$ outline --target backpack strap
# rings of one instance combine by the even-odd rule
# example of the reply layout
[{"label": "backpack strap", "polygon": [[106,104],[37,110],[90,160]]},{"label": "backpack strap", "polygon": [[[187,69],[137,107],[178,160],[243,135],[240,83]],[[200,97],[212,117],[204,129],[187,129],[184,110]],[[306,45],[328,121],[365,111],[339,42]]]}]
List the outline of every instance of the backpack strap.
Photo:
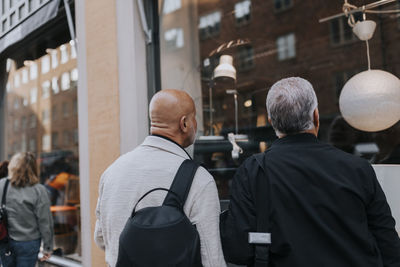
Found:
[{"label": "backpack strap", "polygon": [[[265,153],[255,155],[255,158],[264,175],[257,177],[256,202],[257,230],[257,234],[267,235],[271,236],[270,233],[270,221],[269,217],[271,209],[270,196],[270,187],[266,171],[264,165]],[[269,244],[255,244],[255,260],[254,267],[267,267],[269,262]]]},{"label": "backpack strap", "polygon": [[6,195],[9,183],[9,179],[8,178],[4,178],[6,179],[5,184],[3,189],[3,193],[1,203],[1,207],[3,207],[4,208],[6,204]]},{"label": "backpack strap", "polygon": [[[168,193],[163,203],[163,205],[175,206],[183,208],[183,206],[189,193],[194,176],[199,166],[199,164],[192,160],[186,159],[181,165],[178,170],[175,176],[171,186],[169,190],[175,193],[175,194]],[[176,195],[180,196],[178,199]]]}]

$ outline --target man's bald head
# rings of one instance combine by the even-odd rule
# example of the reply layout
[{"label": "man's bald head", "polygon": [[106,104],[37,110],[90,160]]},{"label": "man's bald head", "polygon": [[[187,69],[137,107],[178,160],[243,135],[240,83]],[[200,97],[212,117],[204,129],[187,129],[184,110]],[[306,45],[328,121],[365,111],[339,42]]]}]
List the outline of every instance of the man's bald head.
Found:
[{"label": "man's bald head", "polygon": [[[149,111],[151,123],[151,128],[150,130],[151,134],[157,134],[165,136],[172,139],[183,146],[189,146],[194,140],[194,135],[198,125],[195,122],[195,107],[193,99],[185,91],[172,89],[164,89],[155,94],[151,100],[149,108]],[[194,134],[193,129],[187,127],[194,127]]]}]

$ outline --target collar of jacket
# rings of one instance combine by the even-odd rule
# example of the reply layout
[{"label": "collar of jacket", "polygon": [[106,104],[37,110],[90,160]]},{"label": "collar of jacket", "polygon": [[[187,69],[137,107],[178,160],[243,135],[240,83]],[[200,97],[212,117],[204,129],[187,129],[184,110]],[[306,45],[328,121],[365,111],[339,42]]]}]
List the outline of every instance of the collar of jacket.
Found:
[{"label": "collar of jacket", "polygon": [[174,141],[167,137],[153,134],[154,135],[147,136],[142,145],[156,147],[170,152],[180,156],[186,159],[192,159],[191,157],[183,147]]},{"label": "collar of jacket", "polygon": [[297,134],[293,134],[287,135],[285,137],[278,139],[273,142],[273,145],[285,144],[300,143],[314,143],[318,142],[318,140],[316,136],[310,133],[301,133]]}]

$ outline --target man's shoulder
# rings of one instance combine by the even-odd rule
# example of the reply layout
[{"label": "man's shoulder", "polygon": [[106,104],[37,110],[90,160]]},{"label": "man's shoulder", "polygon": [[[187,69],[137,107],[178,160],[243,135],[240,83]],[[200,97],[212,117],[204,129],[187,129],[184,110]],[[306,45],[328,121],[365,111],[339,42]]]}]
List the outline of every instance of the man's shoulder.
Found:
[{"label": "man's shoulder", "polygon": [[213,176],[211,175],[205,167],[201,166],[200,165],[196,172],[193,180],[192,187],[196,188],[196,190],[200,190],[207,186],[210,183],[215,183]]}]

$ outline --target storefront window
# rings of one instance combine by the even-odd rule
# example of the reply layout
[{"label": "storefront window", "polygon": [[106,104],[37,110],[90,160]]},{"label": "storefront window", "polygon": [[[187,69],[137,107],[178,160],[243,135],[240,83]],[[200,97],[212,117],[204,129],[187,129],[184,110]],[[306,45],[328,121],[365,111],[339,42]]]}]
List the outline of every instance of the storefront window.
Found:
[{"label": "storefront window", "polygon": [[[389,129],[379,132],[364,132],[353,128],[341,117],[339,109],[339,96],[345,83],[356,74],[367,69],[367,62],[365,42],[360,41],[353,33],[346,17],[337,18],[325,23],[318,23],[319,19],[342,12],[342,3],[335,1],[324,2],[279,0],[263,1],[250,0],[232,1],[187,0],[182,4],[176,4],[181,1],[159,1],[161,81],[162,88],[175,88],[185,90],[194,98],[197,110],[198,136],[194,146],[194,158],[205,164],[216,179],[221,199],[226,199],[229,194],[229,182],[238,166],[250,155],[266,150],[276,138],[274,131],[268,123],[265,102],[268,90],[275,82],[285,77],[300,76],[310,81],[313,85],[319,101],[320,121],[320,130],[318,138],[350,153],[366,158],[372,163],[400,164],[400,121]],[[372,68],[386,70],[400,78],[400,42],[399,19],[393,15],[379,15],[368,14],[368,18],[374,20],[378,25],[370,44]],[[232,56],[236,74],[236,81],[227,81],[216,79],[213,74],[222,55]],[[244,150],[237,159],[232,157],[232,145],[228,139],[228,133],[241,134],[236,143]],[[355,14],[356,20],[361,20],[362,14]],[[395,10],[399,3],[392,3],[391,7]],[[362,5],[361,1],[353,3]]]},{"label": "storefront window", "polygon": [[[26,61],[25,67],[18,69],[13,63],[9,73],[8,84],[18,85],[7,91],[6,125],[10,125],[6,131],[6,154],[9,159],[15,153],[27,150],[36,154],[40,170],[40,182],[46,186],[51,200],[51,210],[53,215],[55,235],[54,239],[55,255],[80,260],[80,221],[79,176],[78,130],[78,114],[72,110],[77,99],[77,92],[76,83],[78,78],[76,60],[65,60],[65,53],[63,64],[58,64],[57,52],[60,48],[46,50],[49,53],[33,61]],[[22,83],[19,81],[22,73]],[[75,86],[71,86],[72,79]],[[28,82],[28,69],[30,73]],[[62,46],[66,48],[68,44]]]}]

